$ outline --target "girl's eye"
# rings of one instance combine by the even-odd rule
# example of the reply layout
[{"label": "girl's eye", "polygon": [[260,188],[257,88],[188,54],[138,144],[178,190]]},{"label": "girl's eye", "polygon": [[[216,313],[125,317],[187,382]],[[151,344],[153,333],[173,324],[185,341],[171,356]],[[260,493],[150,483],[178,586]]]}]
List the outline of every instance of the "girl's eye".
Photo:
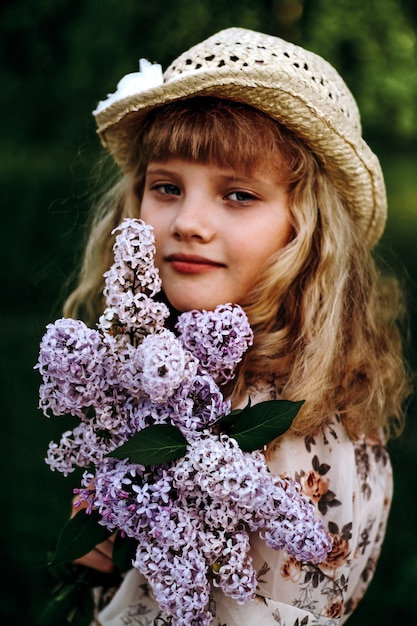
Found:
[{"label": "girl's eye", "polygon": [[240,191],[235,191],[230,193],[229,193],[227,197],[233,201],[241,202],[245,202],[252,201],[256,199],[254,195],[248,192]]},{"label": "girl's eye", "polygon": [[153,189],[164,195],[180,195],[180,190],[176,185],[167,183],[165,184],[158,184],[153,187]]}]

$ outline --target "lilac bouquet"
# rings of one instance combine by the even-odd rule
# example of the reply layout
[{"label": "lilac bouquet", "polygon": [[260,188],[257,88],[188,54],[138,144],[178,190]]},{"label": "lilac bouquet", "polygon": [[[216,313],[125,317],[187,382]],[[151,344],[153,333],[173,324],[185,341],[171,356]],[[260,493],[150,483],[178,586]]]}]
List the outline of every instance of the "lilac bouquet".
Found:
[{"label": "lilac bouquet", "polygon": [[[287,429],[302,404],[285,401],[266,402],[234,412],[220,388],[233,378],[235,369],[254,338],[245,314],[239,306],[225,304],[212,311],[189,311],[180,315],[173,332],[166,327],[170,310],[155,298],[162,286],[154,261],[154,239],[151,227],[140,220],[127,219],[117,228],[113,265],[105,275],[105,310],[95,330],[76,319],[61,319],[49,325],[41,343],[38,367],[43,379],[40,389],[40,406],[46,416],[71,414],[80,420],[75,429],[64,432],[59,443],[50,443],[46,463],[66,476],[77,468],[85,468],[77,499],[87,507],[75,517],[98,516],[99,525],[109,533],[119,530],[119,535],[135,540],[135,553],[131,562],[148,580],[158,602],[174,625],[211,625],[209,603],[211,586],[216,586],[239,603],[245,603],[254,597],[258,580],[250,557],[249,532],[258,532],[271,548],[285,550],[299,560],[319,562],[325,559],[332,543],[322,523],[315,517],[311,502],[301,494],[297,482],[270,474],[260,448]],[[91,542],[70,553],[73,560],[97,544],[98,535],[92,535]]]}]

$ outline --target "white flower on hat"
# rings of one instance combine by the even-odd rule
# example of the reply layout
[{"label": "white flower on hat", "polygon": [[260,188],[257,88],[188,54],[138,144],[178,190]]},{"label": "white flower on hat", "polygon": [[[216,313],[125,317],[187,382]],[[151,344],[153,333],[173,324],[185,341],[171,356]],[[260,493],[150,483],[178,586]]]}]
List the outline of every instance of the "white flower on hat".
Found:
[{"label": "white flower on hat", "polygon": [[153,64],[145,59],[139,59],[139,72],[130,73],[124,76],[118,83],[116,92],[107,95],[106,99],[99,102],[93,114],[96,115],[115,102],[127,97],[134,95],[163,84],[163,74],[161,64]]}]

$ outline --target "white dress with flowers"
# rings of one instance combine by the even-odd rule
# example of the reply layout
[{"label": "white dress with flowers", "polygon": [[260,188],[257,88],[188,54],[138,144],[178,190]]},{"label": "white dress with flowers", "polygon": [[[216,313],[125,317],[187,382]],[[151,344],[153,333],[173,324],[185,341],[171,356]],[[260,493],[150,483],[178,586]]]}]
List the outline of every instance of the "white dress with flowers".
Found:
[{"label": "white dress with flowers", "polygon": [[[268,547],[259,536],[253,535],[251,541],[253,562],[258,576],[258,596],[252,601],[240,606],[217,589],[213,591],[210,609],[213,615],[212,626],[339,626],[345,622],[365,593],[374,572],[383,541],[392,495],[392,472],[389,458],[381,438],[374,436],[351,442],[339,420],[335,419],[319,436],[306,438],[283,435],[271,452],[268,464],[273,473],[294,478],[300,483],[303,493],[310,498],[334,539],[333,548],[326,561],[320,564],[298,561],[284,551],[276,551]],[[102,626],[161,626],[170,624],[170,620],[161,612],[143,576],[132,568],[128,573],[119,589],[105,607],[98,608],[94,624]]]}]

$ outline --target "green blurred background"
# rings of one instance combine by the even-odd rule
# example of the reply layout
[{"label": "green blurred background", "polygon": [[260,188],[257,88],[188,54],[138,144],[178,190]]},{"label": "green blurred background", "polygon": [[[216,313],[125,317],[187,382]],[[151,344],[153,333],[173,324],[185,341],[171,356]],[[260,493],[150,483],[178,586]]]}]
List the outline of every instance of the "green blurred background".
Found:
[{"label": "green blurred background", "polygon": [[[365,137],[381,158],[388,188],[390,212],[387,229],[377,252],[384,260],[384,267],[397,270],[408,290],[411,334],[407,343],[410,361],[416,368],[417,256],[417,2],[410,0],[156,0],[3,0],[0,12],[0,48],[1,119],[0,168],[3,212],[0,247],[2,274],[1,317],[2,465],[1,560],[0,623],[4,626],[31,626],[51,589],[44,565],[67,515],[73,482],[50,472],[42,461],[49,441],[59,436],[66,424],[58,419],[48,421],[37,409],[38,374],[34,370],[39,342],[46,324],[58,317],[74,264],[79,256],[90,199],[96,183],[95,162],[101,151],[90,112],[126,72],[135,71],[140,55],[165,66],[180,52],[224,27],[241,26],[279,35],[322,54],[338,68],[355,95],[361,109]],[[395,498],[382,558],[368,594],[348,623],[352,626],[417,624],[417,438],[415,400],[410,404],[408,425],[402,437],[389,444],[395,471]]]}]

